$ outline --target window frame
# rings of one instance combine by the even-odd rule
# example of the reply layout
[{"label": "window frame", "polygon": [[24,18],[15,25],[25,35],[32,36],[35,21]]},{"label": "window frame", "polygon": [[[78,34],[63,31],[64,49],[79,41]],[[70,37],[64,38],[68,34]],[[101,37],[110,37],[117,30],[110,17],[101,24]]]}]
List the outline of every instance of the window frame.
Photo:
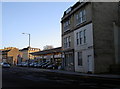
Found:
[{"label": "window frame", "polygon": [[84,9],[80,10],[76,15],[76,24],[78,25],[86,21],[86,10]]},{"label": "window frame", "polygon": [[65,32],[69,30],[70,30],[71,22],[71,17],[68,18],[68,19],[63,22],[63,32]]},{"label": "window frame", "polygon": [[83,65],[82,60],[83,62],[82,56],[82,52],[77,52],[78,65],[78,66],[82,66]]}]

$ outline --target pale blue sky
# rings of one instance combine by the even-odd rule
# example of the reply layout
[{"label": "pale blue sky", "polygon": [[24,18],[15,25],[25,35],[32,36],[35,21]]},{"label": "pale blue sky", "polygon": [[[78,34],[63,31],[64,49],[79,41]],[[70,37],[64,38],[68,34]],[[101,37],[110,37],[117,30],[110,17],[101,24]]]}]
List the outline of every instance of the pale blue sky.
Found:
[{"label": "pale blue sky", "polygon": [[28,35],[21,34],[24,32],[25,33],[30,33],[31,35],[31,46],[34,47],[38,48],[43,49],[43,46],[48,45],[53,45],[53,47],[57,47],[61,46],[61,25],[60,20],[61,22],[61,17],[63,16],[63,12],[75,3],[76,2],[6,2],[2,3],[2,47],[12,47],[23,48],[28,46]]}]

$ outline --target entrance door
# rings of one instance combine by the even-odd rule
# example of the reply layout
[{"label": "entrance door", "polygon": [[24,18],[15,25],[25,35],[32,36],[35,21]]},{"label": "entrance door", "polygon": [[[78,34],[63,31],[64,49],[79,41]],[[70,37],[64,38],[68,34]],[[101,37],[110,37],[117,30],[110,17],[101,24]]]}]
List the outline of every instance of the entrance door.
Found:
[{"label": "entrance door", "polygon": [[93,71],[92,64],[93,64],[92,61],[92,56],[90,55],[88,55],[88,60],[87,58],[88,64],[88,72],[92,72]]}]

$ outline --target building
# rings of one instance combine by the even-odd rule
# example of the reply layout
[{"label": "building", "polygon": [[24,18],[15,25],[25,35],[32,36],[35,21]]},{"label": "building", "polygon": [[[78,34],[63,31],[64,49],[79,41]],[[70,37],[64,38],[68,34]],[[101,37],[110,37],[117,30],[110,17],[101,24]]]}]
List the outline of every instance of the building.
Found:
[{"label": "building", "polygon": [[113,72],[115,72],[120,73],[120,71],[116,71],[119,70],[120,70],[120,3],[119,1],[118,10],[118,22],[114,21],[113,26],[114,24],[114,38],[115,52],[115,57],[116,61],[115,59],[115,65],[112,65],[111,68]]},{"label": "building", "polygon": [[18,60],[18,56],[19,54],[22,58],[22,53],[20,52],[18,48],[12,47],[6,47],[8,48],[1,49],[2,53],[2,62],[6,62],[12,65],[17,64]]},{"label": "building", "polygon": [[36,52],[40,51],[40,49],[38,48],[26,47],[28,48],[24,48],[20,50],[23,54],[22,59],[23,57],[22,61],[25,62],[23,61],[28,61],[30,58],[30,60],[34,60],[34,56],[29,53]]},{"label": "building", "polygon": [[52,63],[56,63],[60,65],[61,63],[62,65],[62,47],[56,47],[58,48],[54,48],[41,51],[37,52],[30,53],[35,56],[37,61],[35,62],[40,62],[38,63],[43,62],[44,62],[48,61]]},{"label": "building", "polygon": [[[115,52],[115,44],[114,45],[115,37],[115,29],[116,23],[118,28],[118,6],[119,8],[118,2],[78,2],[72,6],[65,11],[61,21],[62,27],[62,45],[64,56],[63,63],[64,61],[64,69],[70,71],[82,72],[86,73],[90,72],[91,73],[98,73],[109,72],[112,65],[119,64],[120,64],[120,60],[119,58],[117,59],[115,57],[116,53]],[[119,43],[117,39],[116,41],[118,43]],[[116,60],[119,60],[117,62],[116,64]],[[116,52],[119,51],[116,49],[117,50]]]}]

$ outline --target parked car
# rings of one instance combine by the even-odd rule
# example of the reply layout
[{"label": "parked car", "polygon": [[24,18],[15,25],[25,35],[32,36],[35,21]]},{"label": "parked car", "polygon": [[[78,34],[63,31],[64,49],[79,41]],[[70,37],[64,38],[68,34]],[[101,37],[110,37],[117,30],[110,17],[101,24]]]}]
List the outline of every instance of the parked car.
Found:
[{"label": "parked car", "polygon": [[41,68],[43,63],[38,63],[37,66],[39,68]]},{"label": "parked car", "polygon": [[47,63],[43,65],[42,68],[46,68],[52,63]]},{"label": "parked car", "polygon": [[47,65],[47,69],[58,69],[58,66],[56,64],[52,64],[48,66]]},{"label": "parked car", "polygon": [[6,63],[3,63],[1,64],[3,68],[10,68],[10,64]]},{"label": "parked car", "polygon": [[16,65],[19,66],[21,67],[23,65],[20,63]]},{"label": "parked car", "polygon": [[28,65],[28,63],[26,62],[22,62],[22,66],[25,67],[29,66]]},{"label": "parked car", "polygon": [[2,66],[3,62],[2,63],[1,61],[0,66]]},{"label": "parked car", "polygon": [[34,65],[33,61],[32,63],[29,64],[30,67],[33,67]]},{"label": "parked car", "polygon": [[38,63],[33,63],[33,67],[37,67],[38,65]]},{"label": "parked car", "polygon": [[38,64],[38,67],[41,68],[43,68],[41,67],[47,63],[41,62],[43,63]]}]

